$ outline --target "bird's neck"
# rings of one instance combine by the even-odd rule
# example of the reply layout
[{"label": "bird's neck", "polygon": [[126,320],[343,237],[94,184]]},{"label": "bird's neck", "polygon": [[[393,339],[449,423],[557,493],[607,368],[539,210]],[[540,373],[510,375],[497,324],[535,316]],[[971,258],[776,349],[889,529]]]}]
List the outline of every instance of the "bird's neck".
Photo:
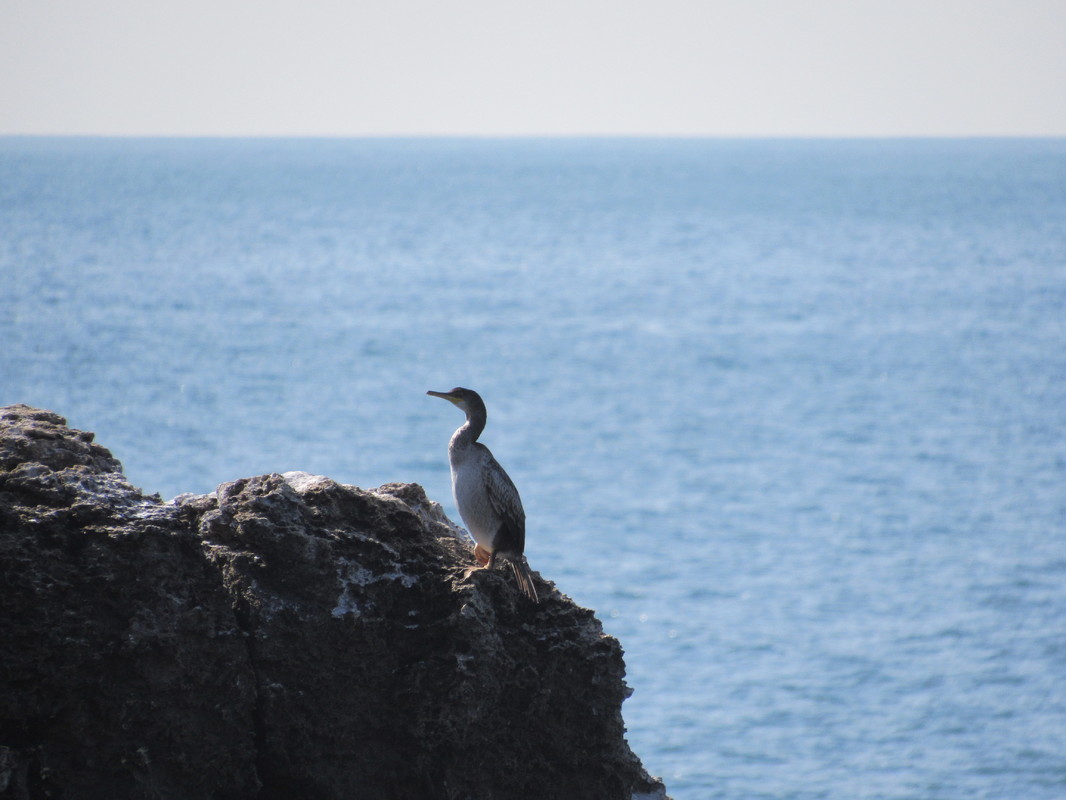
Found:
[{"label": "bird's neck", "polygon": [[484,429],[486,422],[485,415],[476,413],[467,417],[466,422],[454,433],[450,443],[450,449],[454,451],[468,449],[476,441]]}]

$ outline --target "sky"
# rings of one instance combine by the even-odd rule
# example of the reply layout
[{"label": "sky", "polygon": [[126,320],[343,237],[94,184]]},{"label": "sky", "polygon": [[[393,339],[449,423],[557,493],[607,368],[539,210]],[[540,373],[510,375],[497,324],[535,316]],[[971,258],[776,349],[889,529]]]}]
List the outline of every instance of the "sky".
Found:
[{"label": "sky", "polygon": [[717,136],[1066,136],[1066,0],[389,0],[0,0],[0,134],[293,136],[440,135],[509,136],[604,135]]}]

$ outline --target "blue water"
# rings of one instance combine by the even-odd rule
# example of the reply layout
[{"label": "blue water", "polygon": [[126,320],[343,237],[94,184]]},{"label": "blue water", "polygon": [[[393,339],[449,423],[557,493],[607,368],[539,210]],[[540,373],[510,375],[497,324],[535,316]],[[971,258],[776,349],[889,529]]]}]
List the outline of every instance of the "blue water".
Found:
[{"label": "blue water", "polygon": [[0,140],[0,401],[50,407],[112,449],[135,484],[168,497],[249,474],[300,469],[367,487],[390,481],[418,481],[453,514],[445,446],[460,414],[424,391],[473,386],[489,403],[487,442],[521,489],[527,512],[529,561],[579,602],[595,609],[624,646],[633,694],[624,707],[631,745],[676,799],[1066,798],[1066,141],[482,141],[464,140],[258,141],[17,139]]}]

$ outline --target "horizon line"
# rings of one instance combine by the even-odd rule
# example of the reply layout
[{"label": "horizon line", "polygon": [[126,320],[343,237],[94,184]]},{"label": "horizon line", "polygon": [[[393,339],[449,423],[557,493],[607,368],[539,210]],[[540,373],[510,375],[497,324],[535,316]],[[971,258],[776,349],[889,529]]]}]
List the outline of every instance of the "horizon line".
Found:
[{"label": "horizon line", "polygon": [[160,133],[114,132],[106,133],[58,132],[0,132],[0,139],[30,138],[49,139],[167,139],[210,140],[527,140],[674,140],[705,141],[771,140],[792,141],[800,140],[823,141],[867,140],[872,141],[903,140],[1053,140],[1066,138],[1066,133],[899,133],[892,134],[858,133],[450,133],[446,132],[344,133]]}]

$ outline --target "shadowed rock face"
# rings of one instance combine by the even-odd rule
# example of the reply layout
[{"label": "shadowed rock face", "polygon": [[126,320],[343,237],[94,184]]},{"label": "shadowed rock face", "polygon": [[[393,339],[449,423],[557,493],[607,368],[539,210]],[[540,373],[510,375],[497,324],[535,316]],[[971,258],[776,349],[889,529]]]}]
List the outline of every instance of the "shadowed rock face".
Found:
[{"label": "shadowed rock face", "polygon": [[541,605],[520,597],[507,570],[463,575],[474,563],[467,538],[416,485],[391,484],[368,491],[302,473],[260,476],[222,484],[213,495],[182,496],[169,503],[144,495],[123,478],[120,463],[88,433],[67,428],[63,417],[24,406],[0,408],[0,798],[445,798],[457,800],[666,797],[661,783],[648,777],[625,741],[621,705],[627,694],[621,648],[590,613],[538,579]]}]

